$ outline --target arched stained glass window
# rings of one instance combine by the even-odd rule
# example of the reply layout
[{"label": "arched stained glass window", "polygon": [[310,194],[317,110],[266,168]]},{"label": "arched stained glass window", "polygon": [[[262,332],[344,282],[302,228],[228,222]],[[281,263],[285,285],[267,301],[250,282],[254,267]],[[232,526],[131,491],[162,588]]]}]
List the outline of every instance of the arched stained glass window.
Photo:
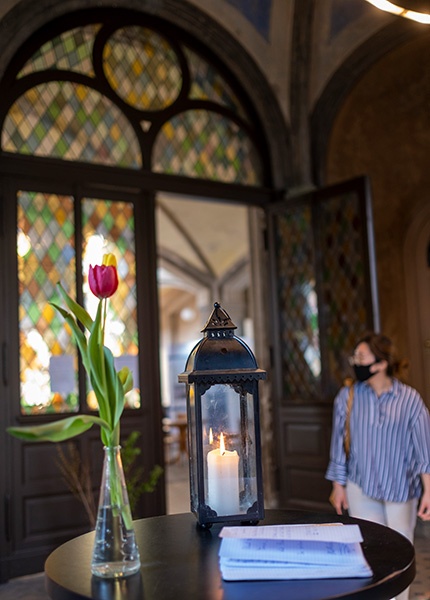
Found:
[{"label": "arched stained glass window", "polygon": [[125,116],[109,99],[89,87],[71,82],[50,82],[41,84],[30,89],[17,99],[8,113],[3,130],[3,150],[31,155],[56,157],[66,160],[76,160],[117,166],[138,168],[141,164],[141,156],[135,133]]},{"label": "arched stained glass window", "polygon": [[241,101],[242,93],[234,78],[201,52],[200,48],[188,39],[182,42],[180,33],[137,14],[132,22],[121,11],[122,18],[70,27],[63,21],[54,22],[37,36],[39,48],[34,52],[35,41],[31,41],[34,55],[14,64],[15,75],[9,72],[8,77],[16,82],[8,105],[3,105],[1,147],[3,151],[129,168],[248,185],[264,185],[265,176],[262,161],[262,136],[252,109]]}]

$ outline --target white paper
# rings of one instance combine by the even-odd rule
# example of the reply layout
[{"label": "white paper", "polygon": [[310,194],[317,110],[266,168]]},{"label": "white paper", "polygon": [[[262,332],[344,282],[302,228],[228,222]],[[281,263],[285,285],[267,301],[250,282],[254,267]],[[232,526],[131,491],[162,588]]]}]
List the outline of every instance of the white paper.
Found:
[{"label": "white paper", "polygon": [[222,557],[232,559],[239,558],[243,560],[257,561],[264,558],[265,561],[282,562],[301,564],[338,565],[341,561],[343,565],[357,564],[357,557],[362,553],[359,543],[348,544],[333,542],[321,542],[297,540],[242,540],[225,538],[222,544]]},{"label": "white paper", "polygon": [[250,527],[223,527],[219,535],[223,538],[250,539],[283,540],[313,540],[351,543],[363,541],[360,529],[358,525],[327,524],[322,525],[316,524],[308,525],[281,525]]},{"label": "white paper", "polygon": [[309,525],[285,525],[250,527],[224,527],[220,533],[222,540],[219,551],[221,572],[224,579],[229,580],[338,578],[336,577],[371,577],[372,572],[364,556],[359,542],[363,540],[358,525],[339,526],[333,523],[333,526]]},{"label": "white paper", "polygon": [[313,565],[306,568],[302,565],[293,567],[276,567],[270,564],[257,569],[255,565],[238,566],[220,563],[221,568],[222,578],[227,581],[278,580],[328,579],[339,578],[368,578],[373,576],[371,570],[368,566],[364,569],[359,569],[356,567],[339,565],[338,567],[317,566]]}]

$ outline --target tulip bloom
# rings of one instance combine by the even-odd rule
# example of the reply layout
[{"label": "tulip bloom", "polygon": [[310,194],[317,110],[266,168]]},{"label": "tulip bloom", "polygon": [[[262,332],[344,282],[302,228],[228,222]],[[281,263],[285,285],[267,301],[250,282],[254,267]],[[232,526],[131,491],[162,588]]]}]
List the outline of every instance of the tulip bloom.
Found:
[{"label": "tulip bloom", "polygon": [[112,254],[105,254],[103,258],[103,264],[94,266],[90,265],[89,269],[88,280],[92,293],[100,299],[108,298],[114,294],[118,287],[117,265],[115,256]]}]

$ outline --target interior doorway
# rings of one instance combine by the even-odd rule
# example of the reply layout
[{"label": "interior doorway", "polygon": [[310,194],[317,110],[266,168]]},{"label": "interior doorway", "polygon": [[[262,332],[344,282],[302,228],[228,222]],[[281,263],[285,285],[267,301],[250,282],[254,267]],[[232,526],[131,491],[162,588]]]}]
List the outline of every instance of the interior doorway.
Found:
[{"label": "interior doorway", "polygon": [[196,198],[164,193],[158,193],[156,203],[158,269],[157,269],[160,323],[160,352],[164,447],[165,451],[167,513],[189,512],[188,461],[186,431],[186,399],[185,386],[178,383],[178,374],[184,371],[187,358],[195,345],[201,338],[201,332],[212,311],[214,301],[219,302],[230,315],[237,328],[236,332],[248,345],[253,346],[253,321],[249,299],[250,295],[251,277],[248,208],[205,198]]}]

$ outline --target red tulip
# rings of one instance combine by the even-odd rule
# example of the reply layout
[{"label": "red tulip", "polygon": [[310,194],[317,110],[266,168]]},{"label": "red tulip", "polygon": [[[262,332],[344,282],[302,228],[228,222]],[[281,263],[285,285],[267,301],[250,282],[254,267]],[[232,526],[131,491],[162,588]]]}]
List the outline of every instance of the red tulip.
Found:
[{"label": "red tulip", "polygon": [[107,298],[114,294],[118,287],[118,277],[117,273],[116,260],[114,254],[106,254],[103,258],[103,264],[89,267],[88,281],[92,293],[100,299]]}]

